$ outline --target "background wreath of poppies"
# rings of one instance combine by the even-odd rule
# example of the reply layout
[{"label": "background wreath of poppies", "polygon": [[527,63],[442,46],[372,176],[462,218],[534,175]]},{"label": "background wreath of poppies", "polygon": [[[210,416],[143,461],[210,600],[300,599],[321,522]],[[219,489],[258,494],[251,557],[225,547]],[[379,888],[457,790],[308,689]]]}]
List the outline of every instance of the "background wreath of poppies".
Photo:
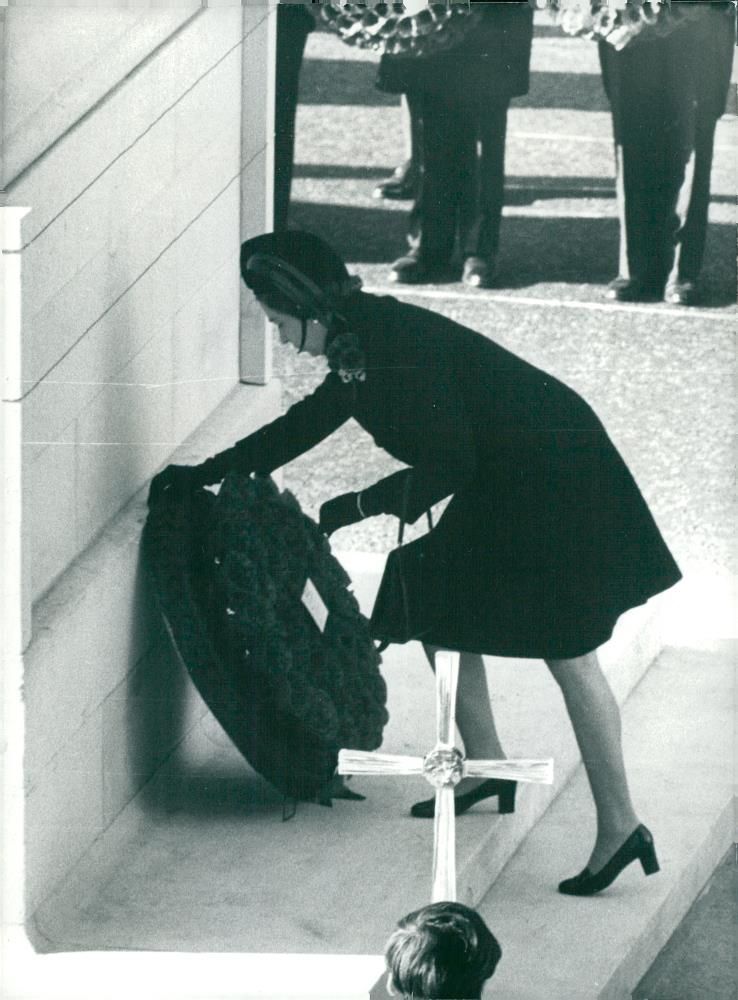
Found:
[{"label": "background wreath of poppies", "polygon": [[[371,638],[367,622],[349,588],[351,580],[331,553],[327,540],[289,492],[280,492],[270,478],[255,478],[232,472],[226,477],[217,496],[200,488],[189,498],[163,496],[150,510],[143,538],[144,555],[157,598],[187,671],[212,712],[251,765],[286,795],[313,800],[333,776],[340,747],[373,750],[381,744],[383,728],[387,720],[385,684],[379,669],[380,657]],[[300,598],[309,577],[329,612],[323,632],[318,627]]]}]

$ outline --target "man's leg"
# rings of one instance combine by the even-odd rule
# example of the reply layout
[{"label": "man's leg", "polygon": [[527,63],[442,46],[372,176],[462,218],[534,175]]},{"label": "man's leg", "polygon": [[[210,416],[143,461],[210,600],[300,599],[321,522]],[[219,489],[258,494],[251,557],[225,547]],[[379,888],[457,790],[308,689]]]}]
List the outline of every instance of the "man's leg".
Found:
[{"label": "man's leg", "polygon": [[466,262],[464,280],[470,284],[485,288],[492,281],[499,244],[499,238],[504,200],[505,150],[508,103],[476,106],[472,112],[480,145],[480,153],[475,159],[472,178],[462,179],[462,198],[460,206],[460,241],[462,254]]},{"label": "man's leg", "polygon": [[377,185],[373,193],[374,197],[395,200],[411,199],[415,196],[422,157],[421,148],[421,135],[422,123],[418,97],[414,93],[410,92],[402,95],[401,102],[404,148],[404,162],[396,168],[391,176]]},{"label": "man's leg", "polygon": [[711,63],[722,55],[722,49],[716,47],[713,35],[717,27],[728,28],[727,19],[709,17],[698,23],[695,30],[674,33],[670,52],[667,97],[669,109],[667,194],[666,215],[667,277],[666,300],[675,304],[691,304],[697,300],[697,284],[702,266],[708,225],[711,174],[717,111],[721,103],[716,98],[717,83],[711,77],[719,71]]},{"label": "man's leg", "polygon": [[665,163],[664,148],[667,121],[663,90],[666,80],[666,47],[663,39],[629,47],[619,52],[606,42],[600,43],[600,57],[604,84],[611,104],[615,149],[616,186],[619,222],[619,276],[608,289],[608,297],[623,300],[661,297],[665,276],[662,184]]},{"label": "man's leg", "polygon": [[294,156],[295,126],[297,108],[300,70],[309,27],[304,11],[298,7],[282,4],[277,7],[277,40],[275,98],[274,181],[274,230],[287,229]]},{"label": "man's leg", "polygon": [[408,242],[412,248],[411,253],[395,262],[390,277],[399,283],[423,283],[443,276],[447,273],[454,247],[458,196],[457,161],[460,154],[460,135],[464,126],[455,101],[446,95],[424,93],[420,99],[422,120],[422,166],[415,202],[408,221]]}]

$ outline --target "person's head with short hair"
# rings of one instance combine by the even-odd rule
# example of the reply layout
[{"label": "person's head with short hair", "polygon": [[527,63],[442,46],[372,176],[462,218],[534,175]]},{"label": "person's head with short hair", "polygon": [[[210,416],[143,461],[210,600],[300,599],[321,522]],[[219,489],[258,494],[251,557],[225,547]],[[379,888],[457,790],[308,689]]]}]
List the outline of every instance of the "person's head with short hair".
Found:
[{"label": "person's head with short hair", "polygon": [[385,950],[390,992],[414,1000],[479,1000],[485,983],[494,973],[502,954],[500,945],[482,918],[475,910],[457,902],[440,902],[429,905],[411,913],[401,919],[388,941]]}]

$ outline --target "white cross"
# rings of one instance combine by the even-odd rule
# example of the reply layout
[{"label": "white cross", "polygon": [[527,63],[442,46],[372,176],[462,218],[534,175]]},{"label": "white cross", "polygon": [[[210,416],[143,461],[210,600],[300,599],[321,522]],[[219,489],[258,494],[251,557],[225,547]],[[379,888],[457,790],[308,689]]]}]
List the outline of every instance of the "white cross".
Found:
[{"label": "white cross", "polygon": [[459,653],[438,650],[435,656],[436,692],[436,745],[424,758],[344,749],[339,752],[338,774],[391,775],[424,775],[435,790],[434,855],[432,885],[432,902],[456,900],[454,786],[464,777],[498,778],[532,783],[551,784],[553,780],[553,760],[467,760],[455,745],[455,707],[459,662]]}]

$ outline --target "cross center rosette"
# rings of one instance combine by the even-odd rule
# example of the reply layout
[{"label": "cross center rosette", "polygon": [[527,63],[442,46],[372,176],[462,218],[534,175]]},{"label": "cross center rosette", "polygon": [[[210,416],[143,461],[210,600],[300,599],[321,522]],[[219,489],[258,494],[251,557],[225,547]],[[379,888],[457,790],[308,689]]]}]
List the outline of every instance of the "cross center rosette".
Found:
[{"label": "cross center rosette", "polygon": [[457,785],[463,777],[464,771],[464,755],[455,747],[436,747],[423,758],[423,773],[427,781],[433,786],[437,788]]}]

